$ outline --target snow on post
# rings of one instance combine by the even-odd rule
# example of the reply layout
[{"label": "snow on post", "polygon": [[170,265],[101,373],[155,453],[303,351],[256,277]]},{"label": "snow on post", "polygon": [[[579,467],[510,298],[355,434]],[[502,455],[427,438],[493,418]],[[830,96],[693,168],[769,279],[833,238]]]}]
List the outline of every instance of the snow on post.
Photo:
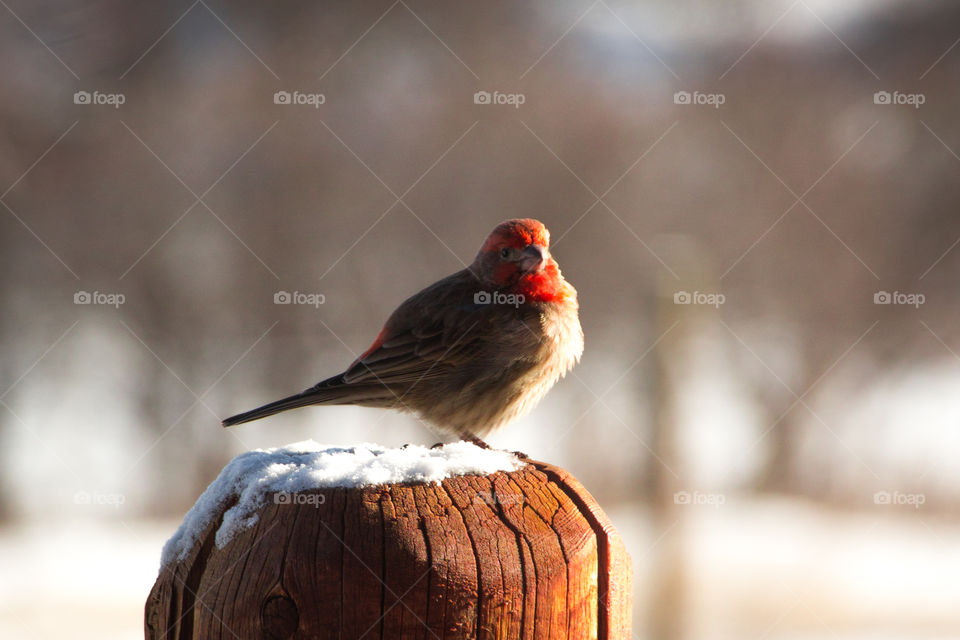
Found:
[{"label": "snow on post", "polygon": [[630,638],[631,563],[621,540],[591,495],[568,473],[553,466],[461,442],[430,449],[413,445],[394,450],[369,444],[347,447],[322,446],[310,441],[275,449],[246,452],[231,461],[198,500],[163,550],[160,573],[146,603],[145,632],[147,640],[225,637],[256,638],[430,638]]}]

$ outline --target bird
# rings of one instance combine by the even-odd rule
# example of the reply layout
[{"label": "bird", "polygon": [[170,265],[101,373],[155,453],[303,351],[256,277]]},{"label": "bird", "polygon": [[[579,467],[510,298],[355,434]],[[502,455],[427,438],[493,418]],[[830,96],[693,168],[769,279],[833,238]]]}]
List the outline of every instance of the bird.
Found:
[{"label": "bird", "polygon": [[372,344],[341,373],[324,380],[306,390],[223,420],[224,427],[245,423],[296,408],[312,405],[353,405],[392,409],[414,414],[437,434],[459,438],[486,447],[483,438],[530,411],[581,358],[584,342],[576,290],[563,277],[550,251],[550,233],[541,221],[527,218],[507,220],[496,226],[485,240],[471,265],[440,280],[405,300],[390,316]]}]

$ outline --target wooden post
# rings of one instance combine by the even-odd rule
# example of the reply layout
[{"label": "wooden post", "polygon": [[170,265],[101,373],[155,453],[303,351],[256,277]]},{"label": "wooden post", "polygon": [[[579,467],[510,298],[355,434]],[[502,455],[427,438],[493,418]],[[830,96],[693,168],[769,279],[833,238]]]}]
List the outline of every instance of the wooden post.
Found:
[{"label": "wooden post", "polygon": [[570,473],[547,464],[532,461],[519,471],[451,477],[438,484],[407,484],[310,490],[317,498],[292,504],[269,501],[259,512],[259,521],[218,550],[213,539],[223,513],[215,517],[189,555],[162,568],[146,604],[145,635],[148,640],[249,638],[530,639],[597,638],[601,640],[630,639],[631,563],[623,543],[594,499]]}]

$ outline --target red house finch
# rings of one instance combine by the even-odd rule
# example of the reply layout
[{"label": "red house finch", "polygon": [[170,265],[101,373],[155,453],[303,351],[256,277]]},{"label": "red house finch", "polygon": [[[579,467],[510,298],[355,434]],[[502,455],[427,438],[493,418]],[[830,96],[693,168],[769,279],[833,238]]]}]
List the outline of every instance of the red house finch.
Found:
[{"label": "red house finch", "polygon": [[354,405],[390,408],[415,413],[438,432],[476,441],[533,408],[554,384],[578,362],[584,347],[576,291],[562,276],[549,251],[549,232],[539,220],[514,218],[497,226],[483,244],[472,265],[439,281],[407,299],[393,312],[371,346],[342,373],[327,379],[305,391],[224,420],[223,426],[235,425],[306,405]]}]

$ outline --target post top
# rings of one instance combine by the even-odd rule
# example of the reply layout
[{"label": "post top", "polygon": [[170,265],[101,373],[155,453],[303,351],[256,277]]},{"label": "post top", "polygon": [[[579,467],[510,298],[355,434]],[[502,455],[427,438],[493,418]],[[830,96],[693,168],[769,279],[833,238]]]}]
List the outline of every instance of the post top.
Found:
[{"label": "post top", "polygon": [[[223,513],[223,520],[215,535],[216,546],[221,549],[239,532],[255,524],[267,494],[282,492],[287,494],[334,487],[351,488],[382,484],[437,483],[447,478],[464,475],[486,475],[500,471],[515,471],[526,464],[510,452],[485,449],[468,442],[457,442],[434,448],[412,445],[396,448],[367,443],[344,447],[321,444],[309,440],[282,447],[249,451],[236,456],[209,486],[186,515],[182,524],[163,548],[161,566],[185,558],[214,518]],[[224,506],[233,503],[224,513]]]}]

